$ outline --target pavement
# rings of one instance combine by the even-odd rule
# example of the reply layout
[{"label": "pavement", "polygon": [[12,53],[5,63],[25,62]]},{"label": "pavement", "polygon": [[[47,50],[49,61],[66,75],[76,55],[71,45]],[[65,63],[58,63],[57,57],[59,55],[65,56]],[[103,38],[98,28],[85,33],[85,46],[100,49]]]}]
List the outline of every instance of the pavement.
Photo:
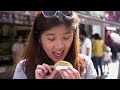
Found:
[{"label": "pavement", "polygon": [[113,61],[109,66],[109,74],[106,73],[99,78],[100,79],[118,79],[118,76],[120,79],[120,61],[118,60],[113,60]]},{"label": "pavement", "polygon": [[[119,64],[119,68],[118,75],[118,79],[120,79],[120,63]],[[119,61],[120,62],[120,58]]]}]

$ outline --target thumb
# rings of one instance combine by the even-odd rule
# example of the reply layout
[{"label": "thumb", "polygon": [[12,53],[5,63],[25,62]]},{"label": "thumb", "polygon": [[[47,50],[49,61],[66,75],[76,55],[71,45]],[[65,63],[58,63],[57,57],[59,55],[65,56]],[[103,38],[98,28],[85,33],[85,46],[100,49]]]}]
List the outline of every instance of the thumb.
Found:
[{"label": "thumb", "polygon": [[53,79],[53,78],[57,72],[57,70],[53,70],[53,71],[48,77],[48,79]]}]

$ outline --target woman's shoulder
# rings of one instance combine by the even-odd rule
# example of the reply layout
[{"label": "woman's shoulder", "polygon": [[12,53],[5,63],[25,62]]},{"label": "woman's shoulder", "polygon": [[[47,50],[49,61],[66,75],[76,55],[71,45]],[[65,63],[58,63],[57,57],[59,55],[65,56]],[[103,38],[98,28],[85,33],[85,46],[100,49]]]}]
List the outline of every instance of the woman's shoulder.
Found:
[{"label": "woman's shoulder", "polygon": [[25,74],[25,61],[27,60],[22,60],[17,64],[14,74],[13,79],[26,79],[27,78]]},{"label": "woman's shoulder", "polygon": [[91,58],[86,55],[80,54],[80,56],[82,59],[82,61],[83,59],[86,65],[86,68],[83,74],[82,73],[82,78],[85,79],[85,78],[88,79],[92,79],[96,77],[97,75],[96,71],[92,62]]},{"label": "woman's shoulder", "polygon": [[22,60],[18,63],[18,65],[22,65],[25,64],[26,59]]},{"label": "woman's shoulder", "polygon": [[25,63],[26,59],[24,60],[22,60],[17,64],[16,69],[18,69],[18,71],[22,71],[21,70],[25,71]]},{"label": "woman's shoulder", "polygon": [[87,63],[92,59],[86,55],[82,54],[79,54],[83,61]]},{"label": "woman's shoulder", "polygon": [[91,58],[88,56],[84,54],[80,54],[80,56],[85,63],[86,65],[86,67],[92,64],[93,63]]}]

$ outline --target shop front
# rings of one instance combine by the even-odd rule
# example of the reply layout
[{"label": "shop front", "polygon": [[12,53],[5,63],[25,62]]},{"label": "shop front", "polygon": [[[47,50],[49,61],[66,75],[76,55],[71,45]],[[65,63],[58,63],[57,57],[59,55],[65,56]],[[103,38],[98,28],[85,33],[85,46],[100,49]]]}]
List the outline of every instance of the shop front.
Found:
[{"label": "shop front", "polygon": [[105,35],[106,27],[114,27],[118,29],[120,28],[120,24],[115,22],[107,21],[103,18],[104,19],[101,19],[89,16],[88,15],[78,14],[80,19],[80,23],[85,25],[85,29],[87,32],[89,36],[89,37],[93,34],[97,33],[101,36],[103,40],[105,39]]},{"label": "shop front", "polygon": [[31,26],[33,21],[35,17],[34,16],[19,14],[11,12],[0,12],[0,73],[6,72],[6,70],[11,70],[6,67],[9,66],[9,68],[13,65],[12,54],[12,47],[13,43],[17,42],[16,41],[16,37],[18,36],[22,36],[24,40],[23,40],[24,42],[26,38],[31,29]]}]

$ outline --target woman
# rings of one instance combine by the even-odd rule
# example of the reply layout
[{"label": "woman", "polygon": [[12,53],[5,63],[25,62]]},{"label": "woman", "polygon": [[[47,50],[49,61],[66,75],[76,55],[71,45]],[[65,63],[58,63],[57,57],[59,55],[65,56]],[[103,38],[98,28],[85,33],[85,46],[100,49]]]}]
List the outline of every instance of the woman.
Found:
[{"label": "woman", "polygon": [[[75,12],[69,11],[42,11],[37,15],[33,24],[33,26],[28,38],[25,49],[21,58],[22,61],[17,65],[13,78],[16,79],[52,79],[56,76],[57,79],[59,75],[56,73],[60,72],[59,73],[63,80],[64,79],[75,79],[86,78],[91,79],[96,77],[96,73],[92,63],[90,59],[86,56],[82,55],[79,55],[79,41],[78,18]],[[62,60],[64,60],[70,62],[73,66],[75,68],[69,68],[65,70],[61,70],[59,71],[55,70],[50,66],[52,66],[57,62]],[[82,61],[82,56],[85,59],[83,60]],[[78,73],[79,71],[80,75],[79,77]],[[49,71],[49,75],[48,73]]]},{"label": "woman", "polygon": [[22,41],[23,41],[23,40],[22,36],[18,36],[17,38],[17,42],[13,44],[12,49],[13,62],[15,66],[19,61],[19,57],[21,53],[24,48],[24,45]]},{"label": "woman", "polygon": [[101,38],[99,34],[95,34],[94,36],[95,40],[93,44],[93,48],[94,60],[93,60],[95,68],[97,72],[97,76],[99,77],[99,73],[98,66],[100,66],[101,75],[100,76],[104,75],[103,74],[102,64],[103,56],[104,46],[104,42]]}]

